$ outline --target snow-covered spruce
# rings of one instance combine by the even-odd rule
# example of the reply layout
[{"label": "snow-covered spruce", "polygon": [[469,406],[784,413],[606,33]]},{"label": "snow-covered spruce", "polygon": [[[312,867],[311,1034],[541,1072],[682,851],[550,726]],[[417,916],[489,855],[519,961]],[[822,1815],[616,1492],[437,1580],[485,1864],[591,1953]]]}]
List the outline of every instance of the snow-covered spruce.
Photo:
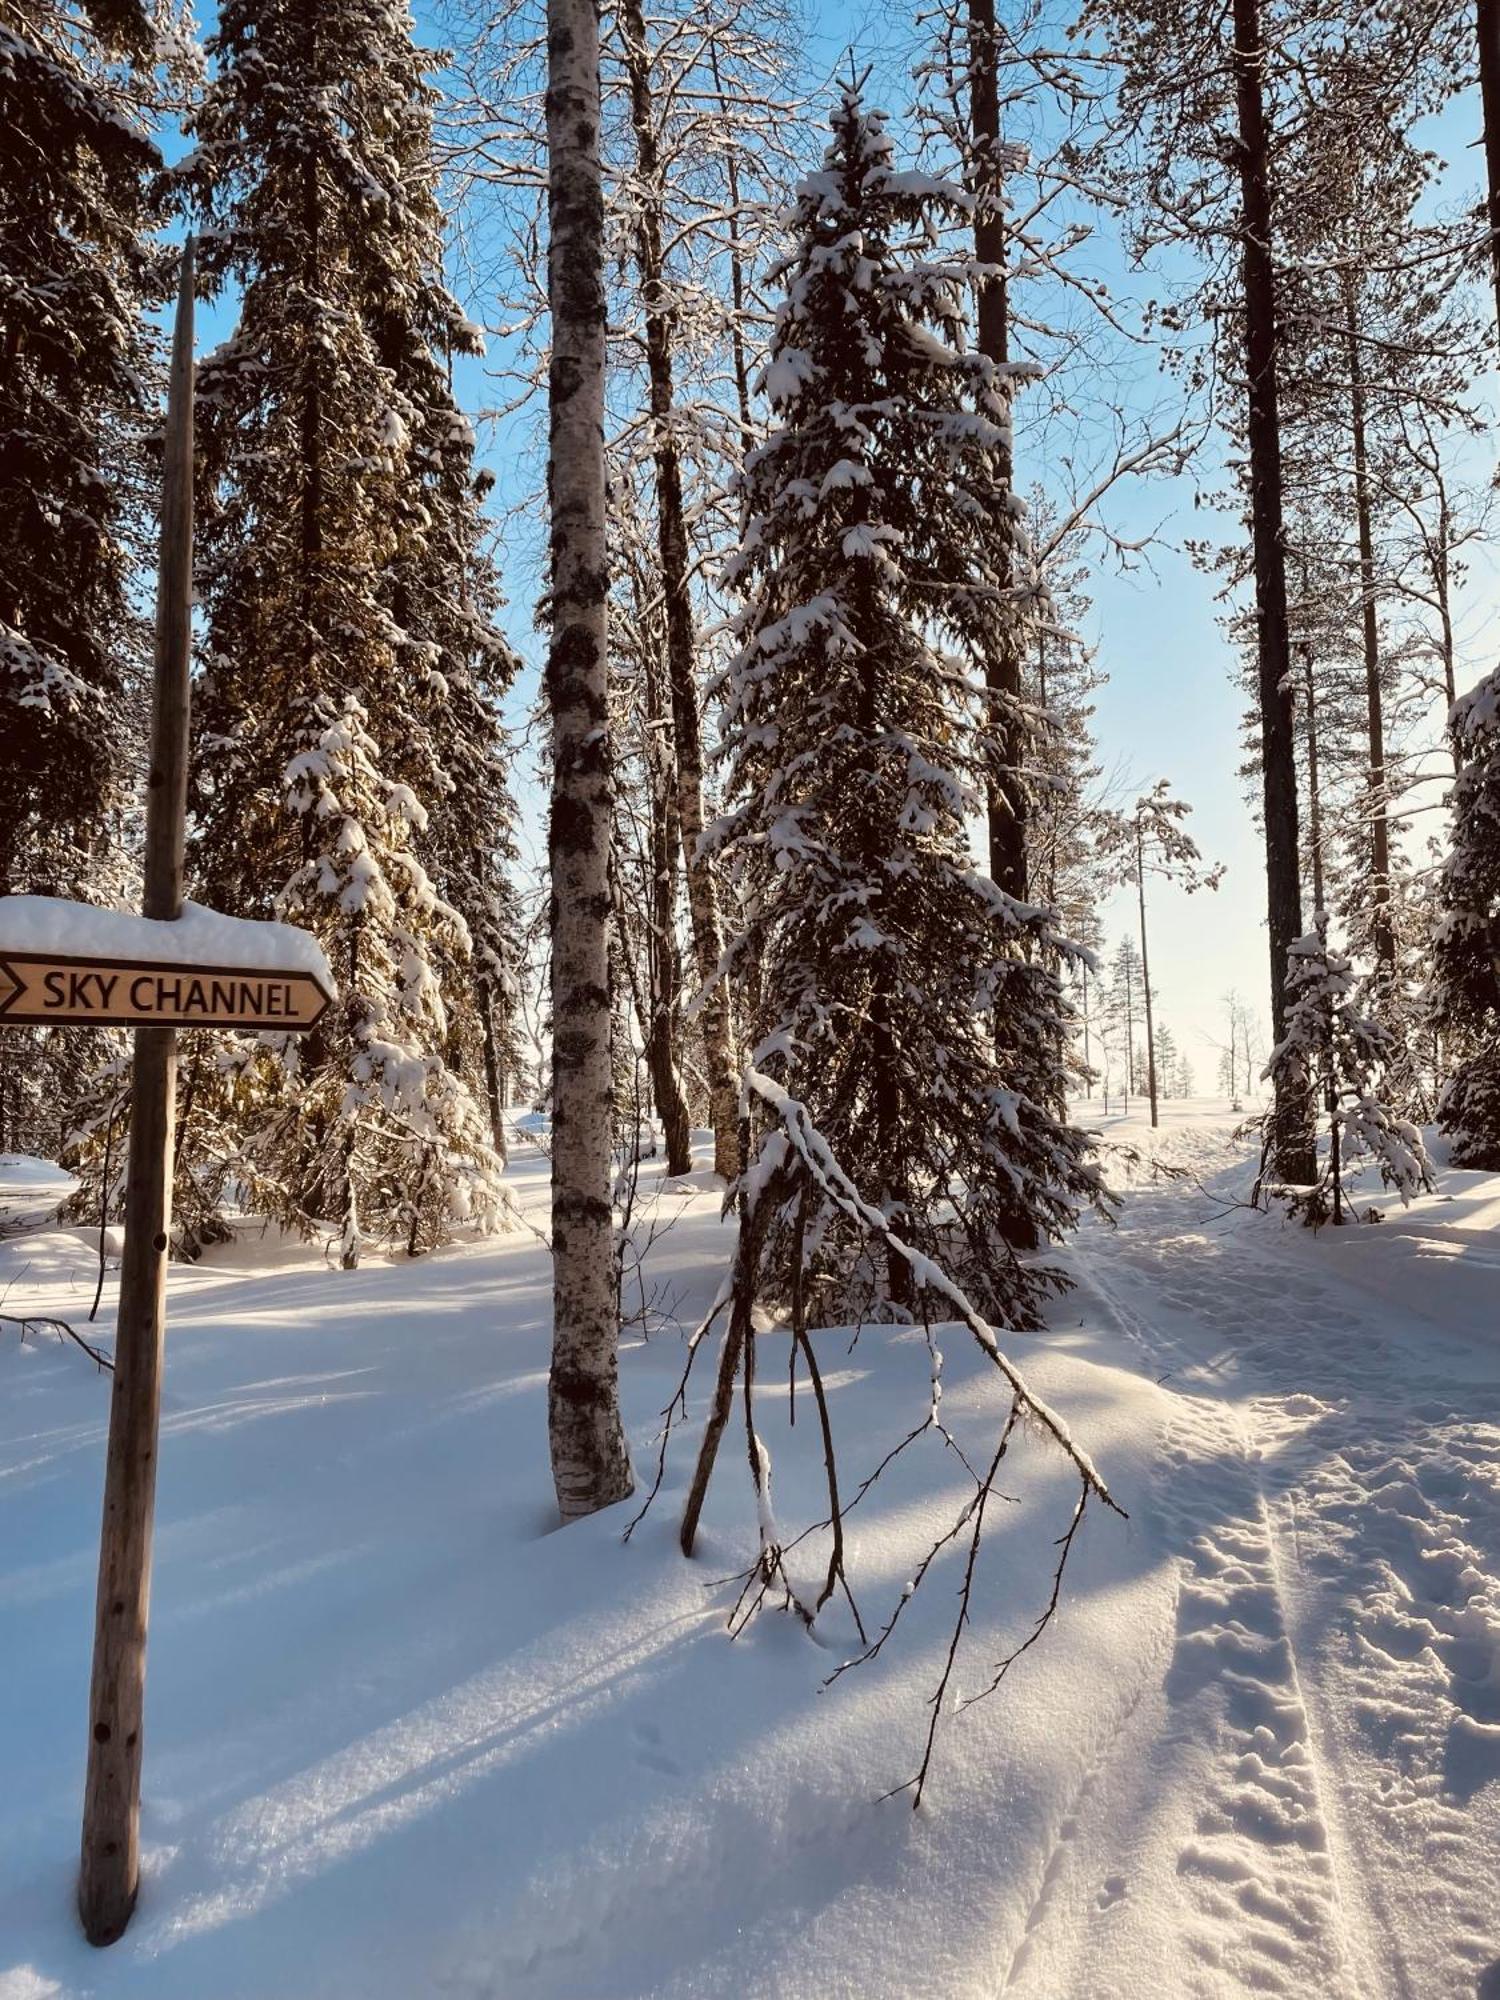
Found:
[{"label": "snow-covered spruce", "polygon": [[0,292],[4,298],[4,367],[0,371],[0,661],[0,891],[78,892],[87,854],[106,843],[127,768],[124,689],[146,652],[129,587],[147,523],[145,433],[151,419],[152,355],[146,314],[154,289],[149,233],[160,213],[150,189],[160,160],[142,114],[140,83],[153,47],[148,7],[134,2],[82,10],[47,1],[0,17]]},{"label": "snow-covered spruce", "polygon": [[[748,599],[738,621],[739,651],[723,680],[729,805],[709,839],[733,870],[743,919],[728,948],[733,968],[758,967],[755,1063],[796,1094],[846,1170],[924,1254],[941,1254],[994,1316],[1029,1323],[1057,1274],[1018,1253],[1064,1231],[1100,1190],[1082,1138],[1060,1115],[1067,1013],[1056,970],[1078,954],[1058,933],[1052,909],[1019,904],[974,870],[965,829],[984,797],[985,667],[1023,617],[1004,581],[1013,499],[1003,477],[1008,404],[996,365],[964,349],[963,312],[970,260],[939,248],[941,228],[967,205],[960,189],[894,168],[885,124],[847,92],[822,169],[803,182],[791,220],[796,245],[776,273],[785,288],[763,381],[779,423],[743,471],[746,532],[728,578]],[[769,1286],[788,1289],[794,1265],[875,1289],[899,1312],[917,1305],[908,1265],[896,1253],[874,1274],[858,1236],[794,1170],[794,1184],[765,1238]]]},{"label": "snow-covered spruce", "polygon": [[1500,981],[1497,977],[1496,950],[1500,929],[1500,671],[1495,671],[1454,704],[1451,727],[1458,770],[1451,796],[1452,842],[1439,879],[1428,1002],[1430,1019],[1441,1035],[1451,1064],[1439,1108],[1439,1126],[1449,1135],[1454,1165],[1491,1170],[1500,1169]]},{"label": "snow-covered spruce", "polygon": [[[338,714],[325,718],[316,699],[307,705],[304,726],[312,740],[288,765],[288,804],[308,826],[308,859],[287,885],[280,902],[288,918],[333,941],[332,961],[342,992],[339,1023],[324,1039],[329,1055],[303,1080],[298,1045],[286,1052],[298,1115],[286,1136],[295,1144],[300,1186],[323,1191],[319,1212],[339,1221],[339,1254],[346,1267],[356,1264],[366,1234],[394,1237],[413,1253],[440,1240],[455,1222],[495,1225],[503,1203],[482,1117],[474,1096],[442,1058],[450,1027],[437,966],[466,954],[468,941],[461,916],[439,898],[414,848],[427,816],[410,788],[384,775],[359,702],[350,695]],[[264,1205],[277,1205],[282,1183],[273,1172]],[[253,1189],[262,1145],[251,1145]]]},{"label": "snow-covered spruce", "polygon": [[[151,114],[158,52],[151,7],[138,0],[83,7],[41,0],[0,9],[0,612],[0,894],[38,892],[106,903],[130,891],[134,860],[126,830],[142,722],[140,694],[150,643],[134,587],[147,562],[156,501],[147,436],[154,422],[155,351],[147,312],[163,286],[152,235],[161,217]],[[0,1072],[0,1149],[55,1153],[71,1123],[81,1078],[110,1055],[113,1038],[96,1030],[10,1029]]]},{"label": "snow-covered spruce", "polygon": [[1297,1098],[1315,1108],[1320,1100],[1328,1121],[1328,1146],[1321,1155],[1317,1181],[1291,1194],[1290,1209],[1314,1229],[1327,1221],[1342,1224],[1352,1212],[1343,1181],[1350,1165],[1363,1157],[1374,1161],[1382,1181],[1406,1202],[1430,1185],[1429,1164],[1418,1128],[1391,1111],[1376,1087],[1400,1051],[1389,1030],[1364,1015],[1359,1006],[1359,983],[1348,959],[1328,946],[1325,917],[1320,912],[1320,927],[1297,941],[1289,952],[1287,1033],[1273,1051],[1264,1075],[1275,1083],[1279,1103]]},{"label": "snow-covered spruce", "polygon": [[175,176],[203,220],[202,268],[209,287],[239,289],[238,324],[199,368],[200,519],[198,588],[205,612],[201,677],[195,693],[194,894],[239,915],[292,915],[318,935],[341,987],[340,1010],[300,1044],[196,1041],[182,1067],[178,1192],[184,1215],[200,1207],[209,1226],[221,1191],[241,1179],[268,1210],[298,1228],[332,1222],[346,1263],[369,1237],[425,1249],[459,1220],[494,1218],[498,1161],[482,1105],[508,982],[503,859],[508,808],[494,698],[513,666],[490,624],[497,583],[482,556],[470,433],[446,385],[447,355],[475,348],[477,336],[441,283],[441,228],[429,131],[433,100],[405,7],[358,0],[306,7],[283,0],[226,0],[209,46],[216,73],[192,120],[197,144]]}]

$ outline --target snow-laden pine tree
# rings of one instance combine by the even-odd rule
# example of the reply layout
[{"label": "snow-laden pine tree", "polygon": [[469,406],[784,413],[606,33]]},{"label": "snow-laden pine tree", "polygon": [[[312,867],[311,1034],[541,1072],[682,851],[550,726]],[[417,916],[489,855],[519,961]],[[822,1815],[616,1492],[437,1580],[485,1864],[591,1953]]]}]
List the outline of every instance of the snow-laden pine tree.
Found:
[{"label": "snow-laden pine tree", "polygon": [[415,851],[430,871],[434,885],[462,920],[462,929],[439,947],[439,970],[448,1021],[444,1060],[488,1106],[494,1147],[505,1151],[503,1116],[514,1086],[518,1045],[517,1011],[523,951],[517,891],[516,809],[510,786],[510,752],[500,710],[519,663],[495,624],[502,602],[480,506],[490,478],[474,472],[474,433],[455,403],[436,345],[451,338],[452,319],[423,331],[394,310],[385,316],[390,339],[405,346],[392,360],[410,427],[404,487],[397,495],[399,543],[384,576],[401,685],[409,707],[394,766],[423,802],[427,821],[413,834]]},{"label": "snow-laden pine tree", "polygon": [[512,669],[490,626],[495,584],[481,553],[469,431],[447,387],[447,357],[476,350],[477,335],[444,286],[430,135],[432,95],[406,6],[383,0],[226,0],[208,48],[215,67],[178,180],[204,215],[202,266],[210,286],[239,292],[236,329],[200,366],[202,676],[196,694],[196,889],[201,900],[243,914],[288,914],[317,931],[340,983],[340,1004],[297,1049],[263,1044],[255,1077],[232,1055],[213,1067],[235,1087],[205,1094],[198,1137],[222,1150],[238,1137],[259,1199],[294,1225],[333,1222],[347,1263],[370,1236],[423,1249],[457,1221],[495,1216],[497,1159],[480,1102],[485,1088],[481,998],[503,975],[503,922],[495,888],[508,828],[494,696]]},{"label": "snow-laden pine tree", "polygon": [[[151,7],[136,0],[37,0],[23,7],[0,0],[0,893],[46,893],[105,903],[128,898],[134,883],[128,824],[142,752],[142,693],[150,646],[134,587],[147,553],[154,497],[147,435],[154,421],[157,359],[146,312],[161,290],[151,237],[161,218],[152,116],[160,26]],[[70,1126],[80,1080],[111,1054],[108,1034],[10,1029],[0,1040],[0,1149],[57,1154]]]},{"label": "snow-laden pine tree", "polygon": [[[802,1103],[845,1170],[913,1246],[953,1261],[994,1311],[1030,1320],[1056,1274],[1023,1261],[1016,1245],[1060,1234],[1099,1190],[1082,1138],[1057,1116],[1065,1007],[1054,968],[1072,955],[1048,909],[1018,903],[974,867],[966,826],[984,801],[987,666],[997,648],[1014,645],[1019,612],[1007,586],[1006,383],[991,359],[965,350],[963,314],[970,259],[940,248],[941,231],[969,207],[961,189],[895,167],[884,121],[850,87],[839,105],[823,166],[800,186],[764,386],[778,423],[744,467],[745,537],[730,578],[749,600],[738,621],[739,650],[725,678],[728,806],[712,837],[733,870],[745,910],[731,962],[759,970],[754,1060]],[[860,1282],[860,1254],[819,1188],[788,1158],[765,1242],[767,1283],[785,1292],[804,1268]],[[897,1311],[916,1305],[911,1270],[894,1251],[873,1281]],[[761,1134],[752,1179],[779,1155],[775,1132]]]},{"label": "snow-laden pine tree", "polygon": [[1449,1137],[1454,1165],[1500,1170],[1500,671],[1495,671],[1454,704],[1451,725],[1458,773],[1450,795],[1452,839],[1437,882],[1428,1011],[1451,1062],[1439,1105],[1439,1126]]},{"label": "snow-laden pine tree", "polygon": [[[340,993],[341,1026],[348,1045],[340,1060],[312,1063],[304,1074],[297,1045],[286,1060],[293,1077],[298,1188],[321,1196],[310,1212],[337,1220],[339,1254],[346,1269],[357,1262],[366,1236],[396,1237],[411,1254],[438,1241],[455,1221],[496,1222],[500,1204],[484,1120],[475,1097],[446,1060],[451,1023],[443,995],[439,954],[465,955],[468,937],[460,915],[439,897],[415,850],[429,817],[411,788],[385,774],[357,696],[325,711],[324,727],[289,763],[287,805],[306,828],[307,858],[283,888],[280,913],[326,940]],[[277,1206],[285,1181],[278,1147],[265,1192],[266,1206]],[[248,1147],[256,1183],[267,1148],[263,1138]]]},{"label": "snow-laden pine tree", "polygon": [[148,515],[144,437],[153,416],[154,355],[145,312],[158,291],[149,236],[161,213],[152,185],[161,163],[142,110],[142,83],[155,55],[151,9],[133,0],[40,1],[0,7],[0,635],[0,892],[88,893],[91,867],[111,838],[113,815],[128,792],[134,746],[128,718],[146,656],[146,637],[130,587]]},{"label": "snow-laden pine tree", "polygon": [[1300,1099],[1315,1117],[1320,1105],[1328,1124],[1328,1146],[1320,1156],[1315,1181],[1293,1193],[1290,1209],[1314,1229],[1329,1220],[1342,1225],[1351,1209],[1343,1181],[1351,1165],[1366,1158],[1374,1162],[1382,1181],[1406,1202],[1430,1185],[1429,1165],[1419,1129],[1393,1112],[1379,1086],[1400,1049],[1389,1031],[1363,1013],[1358,980],[1348,959],[1328,945],[1325,916],[1319,912],[1319,928],[1298,940],[1289,953],[1287,1031],[1273,1050],[1264,1074],[1281,1094]]}]

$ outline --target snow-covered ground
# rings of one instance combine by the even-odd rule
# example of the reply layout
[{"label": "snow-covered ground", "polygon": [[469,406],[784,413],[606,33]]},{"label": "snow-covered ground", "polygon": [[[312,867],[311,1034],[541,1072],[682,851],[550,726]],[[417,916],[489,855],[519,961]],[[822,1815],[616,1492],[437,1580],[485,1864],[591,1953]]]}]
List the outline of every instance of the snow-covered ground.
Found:
[{"label": "snow-covered ground", "polygon": [[[724,1627],[755,1533],[741,1444],[725,1445],[696,1562],[679,1558],[673,1534],[694,1438],[681,1441],[656,1510],[622,1547],[623,1510],[551,1532],[544,1426],[548,1259],[532,1229],[423,1260],[333,1272],[313,1249],[252,1236],[173,1276],[148,1703],[142,1904],[123,1942],[93,1953],[71,1912],[107,1384],[80,1349],[0,1323],[0,1969],[2,2000],[121,1994],[160,2000],[637,2000],[637,1996],[1069,2000],[1261,1993],[1414,2000],[1500,1996],[1500,1922],[1489,1887],[1500,1842],[1500,1178],[1445,1173],[1439,1192],[1376,1227],[1308,1235],[1234,1205],[1250,1174],[1225,1106],[1172,1104],[1154,1141],[1135,1115],[1106,1131],[1184,1171],[1165,1180],[1125,1153],[1111,1167],[1126,1188],[1118,1227],[1090,1224],[1068,1255],[1077,1283],[1045,1334],[1007,1342],[1095,1455],[1130,1516],[1087,1515],[1056,1624],[986,1703],[944,1717],[927,1804],[879,1797],[913,1773],[954,1613],[962,1544],[931,1575],[878,1660],[823,1686],[853,1638],[847,1611],[813,1637],[774,1613],[731,1642]],[[713,1189],[649,1181],[651,1319],[623,1355],[625,1405],[641,1470],[682,1363],[678,1332],[710,1299],[728,1246]],[[1020,1437],[986,1535],[962,1691],[1031,1629],[1077,1489],[1058,1453]],[[849,1519],[850,1569],[866,1617],[880,1622],[966,1492],[957,1462],[930,1436],[896,1462]],[[92,1329],[93,1235],[46,1221],[49,1178],[32,1164],[0,1161],[0,1312],[54,1312],[109,1347],[113,1283]],[[849,1484],[921,1417],[929,1372],[921,1333],[870,1327],[817,1336]],[[761,1341],[762,1410],[783,1529],[817,1518],[822,1463],[810,1405],[788,1431],[784,1337]],[[945,1413],[962,1441],[982,1446],[1004,1405],[966,1335],[947,1331]],[[512,1182],[534,1229],[545,1226],[545,1160],[522,1143]]]}]

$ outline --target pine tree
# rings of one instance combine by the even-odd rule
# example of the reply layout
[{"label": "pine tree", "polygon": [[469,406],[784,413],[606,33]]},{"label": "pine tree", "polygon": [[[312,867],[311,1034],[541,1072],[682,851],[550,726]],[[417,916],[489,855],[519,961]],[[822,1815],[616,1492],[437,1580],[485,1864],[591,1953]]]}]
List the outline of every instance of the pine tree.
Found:
[{"label": "pine tree", "polygon": [[507,833],[495,699],[511,663],[490,629],[495,584],[481,556],[470,435],[445,383],[447,355],[476,350],[477,336],[441,283],[441,233],[429,134],[432,98],[405,9],[376,0],[332,0],[312,10],[284,0],[226,0],[209,47],[216,73],[193,123],[198,144],[177,178],[208,219],[202,263],[210,285],[239,288],[238,325],[199,370],[203,670],[195,704],[199,899],[242,913],[292,913],[317,931],[341,984],[339,1005],[304,1043],[217,1062],[200,1110],[200,1138],[220,1146],[238,1131],[260,1200],[297,1228],[333,1220],[346,1264],[371,1235],[421,1250],[459,1222],[496,1218],[498,1161],[475,1095],[483,1090],[481,997],[504,980],[503,899],[497,885]]},{"label": "pine tree", "polygon": [[1376,1088],[1398,1049],[1386,1028],[1366,1016],[1359,1005],[1358,984],[1348,959],[1328,946],[1325,925],[1296,942],[1289,961],[1287,1032],[1273,1051],[1265,1073],[1279,1093],[1302,1099],[1312,1111],[1320,1100],[1328,1121],[1329,1143],[1313,1182],[1295,1192],[1289,1207],[1311,1227],[1345,1222],[1348,1203],[1343,1180],[1351,1164],[1363,1156],[1374,1160],[1384,1184],[1395,1189],[1404,1203],[1432,1183],[1420,1131],[1392,1111]]},{"label": "pine tree", "polygon": [[[1004,584],[1009,538],[1001,500],[1008,405],[994,363],[964,350],[962,310],[968,260],[936,253],[938,226],[967,209],[960,190],[894,169],[883,118],[864,110],[853,87],[843,95],[822,169],[801,185],[765,385],[780,424],[746,465],[746,533],[730,579],[749,599],[737,625],[742,647],[726,678],[729,805],[713,836],[737,876],[746,916],[729,949],[734,966],[757,965],[761,990],[753,1057],[802,1102],[848,1174],[926,1251],[948,1243],[995,1309],[1028,1320],[1057,1276],[1015,1255],[1027,1232],[1055,1237],[1099,1191],[1082,1139],[1057,1115],[1066,1014],[1054,965],[1072,957],[1047,911],[1018,903],[973,869],[964,824],[984,794],[986,668],[994,648],[1013,643],[1017,610]],[[764,1244],[770,1283],[785,1291],[806,1259],[845,1280],[858,1275],[848,1235],[817,1189],[788,1162],[784,1198]],[[913,1307],[912,1274],[892,1251],[883,1288],[896,1311]]]},{"label": "pine tree", "polygon": [[[134,587],[148,554],[155,495],[148,435],[155,421],[158,359],[146,312],[163,291],[151,234],[162,218],[158,152],[152,136],[160,25],[138,0],[18,6],[0,1],[0,746],[0,893],[45,893],[107,903],[129,899],[135,881],[129,835],[143,742],[143,690],[150,645]],[[59,1154],[74,1117],[81,1081],[112,1054],[109,1034],[10,1029],[0,1040],[0,1148]]]},{"label": "pine tree", "polygon": [[1439,1126],[1449,1137],[1454,1165],[1500,1170],[1500,973],[1497,969],[1497,947],[1500,943],[1500,671],[1495,671],[1456,703],[1451,721],[1458,772],[1451,794],[1452,838],[1437,884],[1437,908],[1432,939],[1432,973],[1427,1002],[1430,1019],[1457,1057],[1444,1086],[1438,1112]]},{"label": "pine tree", "polygon": [[1154,989],[1150,977],[1146,889],[1148,876],[1166,879],[1190,894],[1203,887],[1216,889],[1223,873],[1222,866],[1204,868],[1198,847],[1182,825],[1192,808],[1172,795],[1164,778],[1137,800],[1129,812],[1102,815],[1096,852],[1110,866],[1113,880],[1136,887],[1140,928],[1140,998],[1145,1021],[1145,1065],[1152,1127],[1158,1124],[1159,1076],[1153,1020]]},{"label": "pine tree", "polygon": [[45,0],[35,7],[0,6],[0,508],[0,892],[86,893],[88,876],[126,797],[135,754],[129,716],[145,661],[145,638],[131,586],[147,516],[145,434],[153,415],[155,362],[145,311],[160,289],[149,235],[161,215],[153,184],[161,163],[141,103],[154,48],[149,9],[130,0],[73,6]]},{"label": "pine tree", "polygon": [[1123,1055],[1123,1074],[1121,1081],[1127,1096],[1137,1092],[1139,1085],[1137,1062],[1137,1029],[1144,1012],[1144,985],[1139,949],[1127,933],[1121,937],[1111,968],[1111,983],[1105,1004],[1106,1013],[1114,1039]]},{"label": "pine tree", "polygon": [[1176,1085],[1179,1058],[1175,1037],[1169,1027],[1164,1024],[1157,1024],[1153,1041],[1153,1059],[1159,1093],[1165,1099],[1179,1094]]}]

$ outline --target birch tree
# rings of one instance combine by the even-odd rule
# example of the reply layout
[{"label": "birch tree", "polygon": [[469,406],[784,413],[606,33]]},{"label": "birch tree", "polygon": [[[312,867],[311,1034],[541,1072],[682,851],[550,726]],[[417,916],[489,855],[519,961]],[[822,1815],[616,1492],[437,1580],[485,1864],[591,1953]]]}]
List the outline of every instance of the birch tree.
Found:
[{"label": "birch tree", "polygon": [[604,204],[600,149],[599,22],[598,0],[548,0],[548,293],[551,311],[549,499],[551,592],[546,688],[551,724],[552,795],[548,837],[551,876],[553,1353],[549,1381],[549,1440],[559,1509],[565,1522],[614,1503],[633,1490],[618,1398],[618,1311],[611,1207],[610,912],[611,765],[608,720],[608,600],[604,444],[605,339]]}]

